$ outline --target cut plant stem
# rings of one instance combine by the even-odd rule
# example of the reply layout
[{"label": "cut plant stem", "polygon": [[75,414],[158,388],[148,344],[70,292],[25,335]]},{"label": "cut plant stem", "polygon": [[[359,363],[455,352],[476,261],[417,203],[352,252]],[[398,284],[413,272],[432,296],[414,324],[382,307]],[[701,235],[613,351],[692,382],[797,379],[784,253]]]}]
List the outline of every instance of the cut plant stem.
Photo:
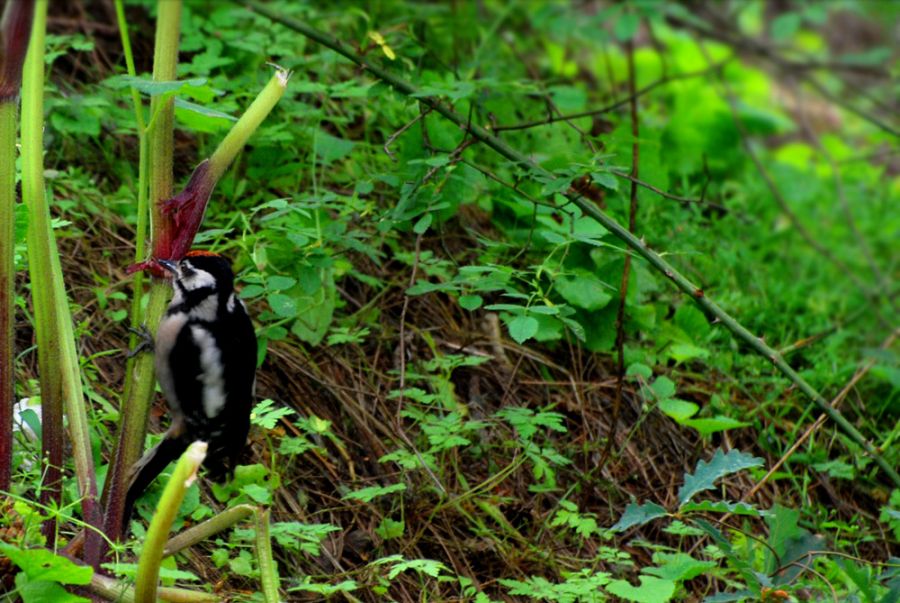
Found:
[{"label": "cut plant stem", "polygon": [[179,460],[172,475],[165,488],[147,532],[138,565],[135,587],[135,603],[152,603],[156,601],[160,566],[169,532],[188,488],[196,479],[198,470],[206,455],[207,447],[206,442],[193,442]]},{"label": "cut plant stem", "polygon": [[[827,400],[792,368],[780,355],[760,338],[754,335],[707,296],[702,289],[691,282],[641,240],[601,210],[592,202],[576,193],[566,192],[566,198],[638,253],[655,269],[666,276],[680,290],[696,303],[707,315],[715,318],[735,336],[770,362],[793,383],[855,443],[869,455],[896,486],[900,487],[900,474],[856,428],[838,411],[830,406]],[[300,21],[282,15],[266,5],[248,0],[244,0],[245,4],[261,14],[325,46],[364,68],[400,92],[421,102],[468,132],[496,152],[545,181],[557,179],[553,173],[534,163],[530,158],[513,148],[481,126],[473,124],[439,99],[424,95],[412,84],[375,64],[335,38],[317,30]]]},{"label": "cut plant stem", "polygon": [[[132,370],[127,373],[121,412],[121,420],[116,453],[110,468],[103,498],[105,505],[104,532],[109,538],[118,539],[123,533],[123,513],[129,470],[141,455],[146,431],[146,425],[155,384],[152,354],[142,354],[134,361]],[[149,182],[139,181],[139,190],[148,190],[150,203],[144,210],[151,212],[154,237],[163,230],[170,221],[161,211],[160,202],[171,198],[173,185],[172,157],[173,153],[174,98],[155,95],[151,100],[150,113],[155,116],[154,126],[146,133],[148,157],[143,160],[148,168],[140,172]],[[182,4],[180,0],[158,1],[153,70],[153,81],[168,81],[176,78]],[[170,288],[164,281],[154,279],[151,283],[147,309],[144,321],[152,333],[165,310]],[[143,292],[136,289],[134,295],[139,298]]]},{"label": "cut plant stem", "polygon": [[273,556],[271,544],[271,537],[269,528],[270,512],[268,508],[258,508],[256,512],[256,548],[263,593],[266,603],[279,603],[279,578],[277,568]]}]

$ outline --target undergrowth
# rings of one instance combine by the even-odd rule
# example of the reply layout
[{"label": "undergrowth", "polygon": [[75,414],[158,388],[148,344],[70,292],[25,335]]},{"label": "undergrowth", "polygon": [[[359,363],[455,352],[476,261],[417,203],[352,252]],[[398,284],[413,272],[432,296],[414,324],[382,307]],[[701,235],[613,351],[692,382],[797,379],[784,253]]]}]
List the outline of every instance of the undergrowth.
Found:
[{"label": "undergrowth", "polygon": [[[622,322],[624,375],[616,374],[619,304],[626,250],[622,243],[560,195],[574,186],[627,225],[637,143],[636,232],[831,399],[894,466],[900,465],[900,402],[896,348],[897,197],[896,118],[883,110],[891,101],[887,43],[898,7],[886,4],[728,2],[703,9],[642,2],[582,6],[539,2],[341,4],[275,1],[266,6],[329,32],[452,106],[558,176],[544,183],[470,139],[463,130],[297,33],[237,3],[186,2],[176,96],[176,182],[184,182],[197,159],[211,154],[231,123],[269,77],[269,60],[295,72],[289,90],[216,189],[197,244],[230,256],[259,334],[259,379],[251,450],[231,483],[190,489],[176,520],[176,531],[243,503],[272,508],[271,534],[284,593],[289,600],[452,601],[896,601],[900,594],[900,496],[871,460],[758,356],[736,341],[638,256],[631,259]],[[130,287],[125,273],[136,223],[137,137],[114,15],[54,6],[61,18],[50,24],[46,176],[74,316],[99,477],[105,475],[124,379]],[[29,399],[17,437],[13,500],[32,532],[43,514],[61,513],[63,541],[81,525],[74,477],[68,476],[63,509],[41,509],[28,503],[42,487],[36,440],[27,434],[41,430],[28,287],[23,281],[17,303],[17,399]],[[260,600],[253,524],[241,524],[166,561],[163,580],[198,584],[234,600]],[[132,533],[107,570],[128,580],[161,486],[141,499]],[[150,2],[128,2],[127,11],[139,72],[148,72],[154,10]],[[839,52],[834,32],[844,20],[870,32]],[[640,134],[632,135],[628,62],[632,52]],[[24,209],[18,207],[16,269],[26,267]],[[165,424],[160,403],[151,420],[158,433]]]}]

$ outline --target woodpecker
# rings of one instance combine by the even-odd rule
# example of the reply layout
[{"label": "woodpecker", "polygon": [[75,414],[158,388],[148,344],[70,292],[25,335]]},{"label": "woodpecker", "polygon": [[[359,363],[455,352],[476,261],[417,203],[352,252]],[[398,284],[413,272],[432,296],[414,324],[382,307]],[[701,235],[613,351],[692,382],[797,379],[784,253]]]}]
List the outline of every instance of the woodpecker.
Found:
[{"label": "woodpecker", "polygon": [[172,275],[173,297],[158,328],[154,344],[156,376],[171,413],[171,424],[162,441],[143,456],[133,468],[125,505],[125,522],[129,518],[136,500],[170,462],[177,459],[194,440],[208,442],[208,452],[203,465],[211,479],[222,482],[230,476],[247,441],[254,392],[257,349],[255,332],[243,302],[235,295],[233,271],[227,259],[211,252],[191,251],[181,261],[155,260]]}]

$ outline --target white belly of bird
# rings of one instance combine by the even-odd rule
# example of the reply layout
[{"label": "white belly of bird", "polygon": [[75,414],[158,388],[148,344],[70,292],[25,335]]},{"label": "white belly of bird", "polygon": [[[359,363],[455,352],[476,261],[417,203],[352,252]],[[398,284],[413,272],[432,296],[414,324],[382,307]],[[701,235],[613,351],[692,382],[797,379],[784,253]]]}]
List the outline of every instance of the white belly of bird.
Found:
[{"label": "white belly of bird", "polygon": [[222,361],[220,351],[212,334],[199,325],[192,325],[191,332],[195,342],[200,350],[200,363],[202,371],[198,377],[203,383],[203,398],[202,402],[204,411],[208,418],[214,418],[220,413],[225,403],[226,395],[224,385]]}]

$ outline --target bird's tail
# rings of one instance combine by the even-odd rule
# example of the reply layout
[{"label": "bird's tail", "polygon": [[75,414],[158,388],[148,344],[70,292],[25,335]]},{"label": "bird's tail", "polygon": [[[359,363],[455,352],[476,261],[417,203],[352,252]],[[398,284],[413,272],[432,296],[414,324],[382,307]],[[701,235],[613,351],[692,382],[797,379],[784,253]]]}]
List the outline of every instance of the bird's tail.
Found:
[{"label": "bird's tail", "polygon": [[188,443],[183,438],[167,436],[155,446],[146,452],[140,460],[132,467],[129,487],[127,492],[123,520],[123,527],[128,525],[135,503],[145,490],[168,465],[182,455],[188,447]]}]

